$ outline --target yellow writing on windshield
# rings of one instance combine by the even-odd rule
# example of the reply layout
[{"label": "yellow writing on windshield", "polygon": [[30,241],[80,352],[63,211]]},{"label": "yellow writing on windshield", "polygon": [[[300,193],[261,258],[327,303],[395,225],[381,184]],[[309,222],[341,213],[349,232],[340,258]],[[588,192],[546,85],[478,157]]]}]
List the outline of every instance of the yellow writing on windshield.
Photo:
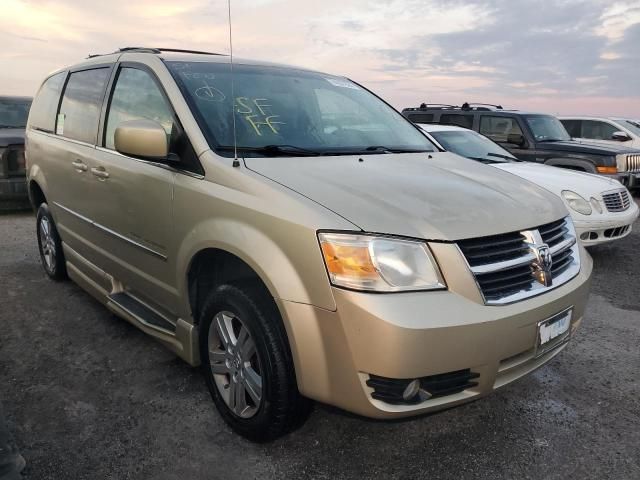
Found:
[{"label": "yellow writing on windshield", "polygon": [[280,134],[276,126],[287,124],[284,122],[280,121],[280,115],[274,114],[273,107],[268,98],[262,98],[236,97],[236,112],[241,115],[251,126],[258,136],[263,136],[263,130],[270,131],[275,134]]}]

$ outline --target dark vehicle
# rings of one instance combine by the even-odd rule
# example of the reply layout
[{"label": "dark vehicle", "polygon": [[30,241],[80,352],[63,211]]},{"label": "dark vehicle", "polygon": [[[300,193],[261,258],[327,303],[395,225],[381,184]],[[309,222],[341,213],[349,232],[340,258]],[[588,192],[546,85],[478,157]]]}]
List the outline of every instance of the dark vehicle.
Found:
[{"label": "dark vehicle", "polygon": [[525,112],[514,110],[506,110],[498,105],[476,104],[466,103],[460,106],[422,104],[419,108],[406,108],[402,112],[408,119],[415,123],[451,124],[474,130],[490,138],[520,159],[565,168],[610,176],[615,178],[628,187],[640,188],[640,151],[617,145],[605,145],[573,140],[560,121],[552,115]]},{"label": "dark vehicle", "polygon": [[24,137],[26,124],[32,99],[27,97],[0,96],[0,210],[5,210],[29,206],[26,184],[26,177],[24,147]]}]

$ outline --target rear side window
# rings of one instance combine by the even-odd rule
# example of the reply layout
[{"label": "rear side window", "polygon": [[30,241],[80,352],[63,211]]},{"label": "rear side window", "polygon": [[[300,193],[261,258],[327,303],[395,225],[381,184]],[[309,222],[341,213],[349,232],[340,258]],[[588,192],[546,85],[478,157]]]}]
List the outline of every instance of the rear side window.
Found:
[{"label": "rear side window", "polygon": [[516,119],[512,117],[496,116],[482,116],[480,123],[480,133],[487,136],[496,142],[500,142],[504,143],[508,142],[508,136],[517,134],[522,135],[522,131]]},{"label": "rear side window", "polygon": [[408,117],[412,122],[417,123],[433,123],[434,117],[434,115],[430,113],[412,113],[408,115]]},{"label": "rear side window", "polygon": [[464,128],[471,129],[473,125],[473,115],[453,114],[442,114],[439,123],[442,124],[447,124],[460,126]]},{"label": "rear side window", "polygon": [[94,144],[96,139],[100,113],[105,88],[110,72],[110,68],[101,68],[75,72],[71,74],[67,83],[58,115],[56,119],[56,134],[72,139]]},{"label": "rear side window", "polygon": [[581,138],[581,120],[561,120],[561,122],[569,134],[573,138]]},{"label": "rear side window", "polygon": [[54,133],[55,120],[61,92],[66,74],[66,72],[62,72],[48,78],[42,85],[35,98],[30,111],[29,124],[33,128],[51,133]]}]

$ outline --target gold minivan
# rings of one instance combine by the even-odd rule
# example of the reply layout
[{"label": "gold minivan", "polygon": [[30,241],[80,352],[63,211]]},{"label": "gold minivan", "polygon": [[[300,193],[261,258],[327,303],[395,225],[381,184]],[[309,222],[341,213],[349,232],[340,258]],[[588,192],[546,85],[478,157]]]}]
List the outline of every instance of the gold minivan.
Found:
[{"label": "gold minivan", "polygon": [[573,223],[559,198],[515,176],[439,150],[414,125],[364,87],[345,78],[299,68],[245,60],[230,62],[229,56],[161,49],[132,48],[101,56],[53,73],[44,81],[34,101],[27,127],[28,188],[37,216],[37,236],[44,270],[54,281],[69,277],[113,311],[160,341],[193,366],[201,365],[215,405],[232,428],[251,440],[271,440],[303,423],[315,399],[373,419],[414,416],[476,399],[536,369],[557,355],[566,345],[583,318],[592,268],[591,258],[577,242]]}]

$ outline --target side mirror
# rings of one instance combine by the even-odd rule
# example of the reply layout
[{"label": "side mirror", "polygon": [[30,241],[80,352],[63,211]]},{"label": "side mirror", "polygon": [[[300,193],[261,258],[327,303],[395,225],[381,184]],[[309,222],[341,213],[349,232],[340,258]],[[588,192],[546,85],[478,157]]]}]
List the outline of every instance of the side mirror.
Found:
[{"label": "side mirror", "polygon": [[167,134],[162,126],[154,121],[143,119],[123,122],[119,124],[115,131],[114,139],[115,149],[119,152],[126,155],[148,159],[162,160],[166,160],[169,154]]},{"label": "side mirror", "polygon": [[521,147],[525,145],[525,139],[523,135],[521,134],[509,134],[507,137],[507,143],[512,144],[514,144]]},{"label": "side mirror", "polygon": [[616,141],[623,142],[630,140],[631,140],[631,137],[626,133],[621,131],[617,131],[612,134],[611,139]]}]

